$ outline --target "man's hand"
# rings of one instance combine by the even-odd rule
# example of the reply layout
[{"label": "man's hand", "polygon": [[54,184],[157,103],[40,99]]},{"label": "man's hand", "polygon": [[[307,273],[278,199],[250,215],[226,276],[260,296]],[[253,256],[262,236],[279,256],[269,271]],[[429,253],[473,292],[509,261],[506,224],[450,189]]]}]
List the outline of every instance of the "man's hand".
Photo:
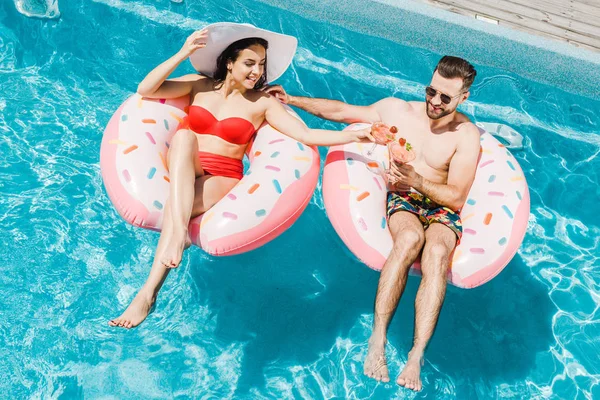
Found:
[{"label": "man's hand", "polygon": [[283,88],[282,86],[278,85],[270,85],[260,89],[263,91],[275,97],[279,100],[285,104],[288,104],[289,100],[290,100],[291,96],[289,96]]},{"label": "man's hand", "polygon": [[410,164],[400,163],[390,160],[389,177],[389,182],[393,185],[399,190],[408,188],[412,187],[418,190],[418,186],[419,187],[422,180],[422,176],[418,174]]}]

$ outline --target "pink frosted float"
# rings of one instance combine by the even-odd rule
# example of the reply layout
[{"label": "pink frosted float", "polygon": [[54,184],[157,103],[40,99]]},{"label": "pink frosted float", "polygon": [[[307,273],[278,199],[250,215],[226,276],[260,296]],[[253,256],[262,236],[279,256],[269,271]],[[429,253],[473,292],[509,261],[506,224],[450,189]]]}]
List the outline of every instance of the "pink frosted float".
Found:
[{"label": "pink frosted float", "polygon": [[[320,161],[317,149],[302,144],[264,124],[258,131],[252,144],[248,146],[247,154],[250,161],[250,169],[236,187],[205,214],[190,221],[189,230],[193,243],[213,255],[231,255],[243,253],[257,248],[275,238],[291,226],[307,206],[316,187],[319,171]],[[162,225],[163,209],[169,193],[169,176],[166,165],[168,143],[186,114],[189,103],[189,97],[167,100],[148,100],[136,94],[126,100],[113,115],[105,130],[101,146],[100,163],[103,180],[110,199],[121,216],[128,222],[136,226],[159,231]]]},{"label": "pink frosted float", "polygon": [[[529,190],[523,173],[517,161],[505,147],[489,133],[481,129],[481,155],[478,165],[475,179],[465,204],[460,214],[463,222],[463,238],[453,253],[448,279],[451,284],[464,288],[471,288],[481,285],[495,277],[510,261],[517,251],[525,235],[530,209]],[[349,249],[366,265],[380,271],[392,248],[392,239],[386,222],[386,183],[383,178],[383,171],[388,167],[389,155],[385,146],[378,146],[369,159],[364,154],[363,145],[353,143],[329,148],[323,176],[323,197],[327,214],[335,230]],[[411,268],[411,274],[420,275],[420,266],[418,260]],[[345,129],[361,128],[369,125],[355,124]],[[380,168],[373,168],[374,162]]]}]

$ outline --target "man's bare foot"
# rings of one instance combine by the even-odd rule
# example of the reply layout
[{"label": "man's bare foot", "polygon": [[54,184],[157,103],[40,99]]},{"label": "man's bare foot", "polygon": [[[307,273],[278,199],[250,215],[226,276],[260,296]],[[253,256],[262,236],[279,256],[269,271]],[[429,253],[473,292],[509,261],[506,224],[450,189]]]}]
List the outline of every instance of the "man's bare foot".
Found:
[{"label": "man's bare foot", "polygon": [[364,374],[381,382],[389,382],[389,374],[387,366],[387,361],[385,355],[385,340],[376,340],[372,338],[369,341],[368,353],[365,360],[364,367]]},{"label": "man's bare foot", "polygon": [[144,289],[141,289],[123,314],[117,318],[109,321],[109,325],[113,327],[121,327],[129,329],[137,326],[142,322],[143,322],[148,315],[155,301],[156,297],[151,293]]},{"label": "man's bare foot", "polygon": [[422,383],[420,379],[420,373],[422,362],[422,355],[412,355],[409,352],[409,356],[406,364],[404,368],[398,377],[397,382],[400,386],[403,386],[414,391],[420,391],[422,388]]},{"label": "man's bare foot", "polygon": [[173,232],[168,240],[163,254],[160,261],[166,268],[177,268],[181,262],[183,251],[188,248],[191,244],[191,240],[187,230],[183,230],[178,232]]}]

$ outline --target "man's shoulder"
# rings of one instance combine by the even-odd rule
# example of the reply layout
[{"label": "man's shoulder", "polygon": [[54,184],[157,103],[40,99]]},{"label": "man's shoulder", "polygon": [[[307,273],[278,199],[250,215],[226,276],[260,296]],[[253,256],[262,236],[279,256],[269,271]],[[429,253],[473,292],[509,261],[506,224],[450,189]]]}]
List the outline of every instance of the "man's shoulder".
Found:
[{"label": "man's shoulder", "polygon": [[404,100],[394,97],[387,97],[375,103],[376,109],[384,111],[405,112],[412,111],[413,107],[412,102],[408,102]]},{"label": "man's shoulder", "polygon": [[458,146],[464,149],[475,149],[479,152],[480,142],[480,134],[479,130],[475,124],[468,120],[463,122],[462,122],[457,126],[456,130],[458,134]]},{"label": "man's shoulder", "polygon": [[477,138],[478,139],[480,134],[479,132],[479,128],[472,122],[466,116],[466,120],[460,121],[458,123],[456,127],[456,130],[460,132],[461,136],[465,136],[471,139],[473,138]]}]

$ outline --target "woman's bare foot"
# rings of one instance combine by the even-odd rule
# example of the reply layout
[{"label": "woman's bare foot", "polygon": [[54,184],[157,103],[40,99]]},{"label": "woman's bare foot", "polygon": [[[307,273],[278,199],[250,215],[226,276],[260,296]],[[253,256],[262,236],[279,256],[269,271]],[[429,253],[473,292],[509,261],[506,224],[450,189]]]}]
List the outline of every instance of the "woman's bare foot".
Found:
[{"label": "woman's bare foot", "polygon": [[149,291],[142,288],[122,315],[115,319],[109,321],[109,325],[113,327],[121,327],[129,329],[137,326],[142,322],[143,322],[148,315],[155,301],[156,297],[153,293],[148,293]]},{"label": "woman's bare foot", "polygon": [[420,378],[420,373],[422,362],[422,355],[414,355],[410,353],[406,364],[404,368],[398,377],[397,384],[398,384],[414,391],[420,391],[422,388],[422,384]]},{"label": "woman's bare foot", "polygon": [[369,341],[368,353],[365,360],[364,367],[364,374],[381,382],[389,382],[389,374],[387,366],[387,361],[385,355],[385,340],[371,338]]},{"label": "woman's bare foot", "polygon": [[177,268],[181,262],[183,251],[188,248],[191,244],[191,240],[187,230],[182,230],[177,232],[173,232],[168,239],[166,247],[161,258],[161,263],[167,268]]}]

